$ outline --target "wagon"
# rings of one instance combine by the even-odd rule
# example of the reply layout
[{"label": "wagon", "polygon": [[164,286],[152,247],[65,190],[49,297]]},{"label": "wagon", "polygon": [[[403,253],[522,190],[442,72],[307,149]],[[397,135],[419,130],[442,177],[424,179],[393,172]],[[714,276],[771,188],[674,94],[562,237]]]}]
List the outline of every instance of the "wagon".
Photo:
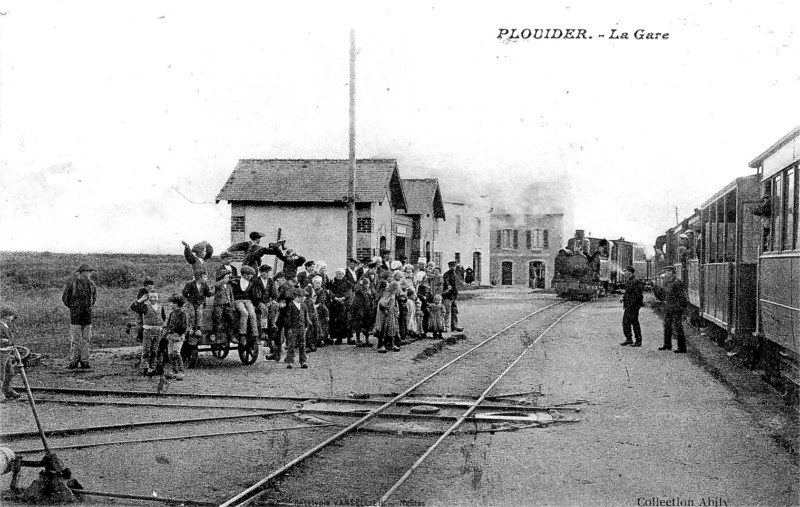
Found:
[{"label": "wagon", "polygon": [[[187,367],[192,368],[197,365],[199,353],[204,352],[209,352],[219,360],[225,359],[231,350],[236,350],[242,363],[248,365],[255,363],[258,358],[260,349],[259,337],[248,334],[245,343],[233,343],[232,339],[237,336],[238,313],[234,312],[235,321],[226,323],[221,331],[216,334],[215,341],[211,341],[213,322],[213,305],[207,304],[203,311],[203,317],[202,336],[189,335],[181,352]],[[192,320],[191,312],[188,312]]]}]

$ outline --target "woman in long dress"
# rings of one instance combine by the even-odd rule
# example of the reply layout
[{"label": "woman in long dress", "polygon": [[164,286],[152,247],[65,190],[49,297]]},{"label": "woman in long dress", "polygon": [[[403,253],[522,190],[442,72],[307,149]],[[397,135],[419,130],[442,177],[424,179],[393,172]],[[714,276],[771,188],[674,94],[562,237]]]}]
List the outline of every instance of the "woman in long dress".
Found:
[{"label": "woman in long dress", "polygon": [[334,340],[334,344],[341,344],[343,339],[348,338],[348,316],[350,300],[352,295],[352,287],[349,281],[344,277],[345,271],[342,267],[336,270],[334,279],[330,282],[330,290],[332,297],[329,306],[330,319],[329,324],[330,337]]},{"label": "woman in long dress", "polygon": [[378,352],[383,353],[390,351],[399,351],[400,349],[397,343],[399,340],[399,310],[397,300],[397,296],[399,289],[399,284],[393,280],[387,287],[377,305],[376,322],[375,327],[378,338]]}]

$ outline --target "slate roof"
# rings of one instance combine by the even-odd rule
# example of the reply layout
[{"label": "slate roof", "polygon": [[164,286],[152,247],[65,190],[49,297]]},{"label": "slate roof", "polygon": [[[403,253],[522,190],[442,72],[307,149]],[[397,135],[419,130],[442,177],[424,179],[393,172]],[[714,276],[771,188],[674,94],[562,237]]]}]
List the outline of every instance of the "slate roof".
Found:
[{"label": "slate roof", "polygon": [[405,214],[417,214],[422,215],[431,213],[435,219],[445,219],[445,211],[437,178],[430,178],[428,179],[401,179],[408,206]]},{"label": "slate roof", "polygon": [[[348,194],[349,160],[316,159],[312,160],[292,159],[242,159],[238,163],[217,196],[216,201],[224,200],[230,202],[245,201],[271,203],[282,202],[305,203],[345,203]],[[406,201],[397,166],[397,161],[393,159],[358,159],[356,163],[356,202],[363,203],[383,201],[388,190],[395,209],[406,209]]]}]

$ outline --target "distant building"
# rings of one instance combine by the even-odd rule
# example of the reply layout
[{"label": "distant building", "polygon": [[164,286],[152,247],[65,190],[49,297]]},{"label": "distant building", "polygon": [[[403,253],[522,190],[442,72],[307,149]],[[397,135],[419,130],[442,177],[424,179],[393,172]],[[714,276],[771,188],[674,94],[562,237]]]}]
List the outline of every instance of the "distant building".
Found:
[{"label": "distant building", "polygon": [[412,219],[410,241],[403,250],[409,263],[415,263],[422,257],[429,261],[433,259],[433,254],[436,250],[436,232],[440,222],[445,220],[445,210],[437,178],[429,179],[401,179],[407,203],[406,215]]},{"label": "distant building", "polygon": [[563,242],[564,214],[527,214],[509,213],[504,209],[495,209],[491,215],[491,261],[490,274],[492,283],[499,285],[518,285],[542,289],[550,287],[554,271],[554,259]]},{"label": "distant building", "polygon": [[438,224],[438,233],[436,237],[436,248],[433,260],[444,272],[447,268],[447,262],[454,260],[460,263],[465,269],[471,267],[478,282],[485,285],[489,285],[490,251],[490,205],[481,200],[475,203],[466,204],[461,202],[444,202],[444,206],[447,216],[447,220]]},{"label": "distant building", "polygon": [[[279,228],[282,238],[287,239],[286,247],[295,249],[309,260],[326,260],[331,274],[334,269],[345,266],[347,257],[347,205],[349,170],[349,160],[242,159],[236,166],[217,196],[217,201],[228,201],[231,205],[231,243],[247,240],[247,233],[255,230],[267,234],[262,243],[275,242]],[[358,259],[375,255],[385,248],[393,251],[395,256],[406,255],[413,236],[413,217],[405,214],[408,206],[395,159],[359,159],[356,164],[356,229],[355,240]]]}]

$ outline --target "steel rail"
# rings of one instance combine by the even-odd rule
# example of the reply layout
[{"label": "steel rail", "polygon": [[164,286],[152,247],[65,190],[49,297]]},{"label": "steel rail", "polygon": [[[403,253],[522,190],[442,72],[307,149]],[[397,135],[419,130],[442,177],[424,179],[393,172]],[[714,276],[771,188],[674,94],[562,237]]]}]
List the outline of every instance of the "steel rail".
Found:
[{"label": "steel rail", "polygon": [[[165,437],[159,437],[147,439],[122,440],[106,442],[97,442],[82,444],[59,446],[50,446],[50,449],[61,450],[81,449],[85,448],[131,444],[137,444],[147,442],[154,442],[200,438],[232,436],[257,433],[263,433],[292,430],[313,429],[327,427],[337,425],[332,423],[324,423],[326,424],[296,426],[275,428],[267,428],[252,430],[243,430],[224,432],[184,435]],[[25,454],[38,453],[45,450],[42,448],[27,448],[29,449],[12,450],[16,454]]]},{"label": "steel rail", "polygon": [[[296,410],[273,412],[267,412],[252,414],[246,414],[197,418],[150,421],[107,425],[72,428],[60,428],[47,431],[48,435],[78,434],[98,431],[102,431],[159,425],[170,425],[200,422],[262,417],[268,417],[298,413],[300,411]],[[0,439],[15,439],[40,435],[38,432],[29,432],[20,432],[0,433]]]},{"label": "steel rail", "polygon": [[366,422],[395,404],[410,393],[455,363],[493,340],[501,334],[529,318],[557,305],[563,304],[563,302],[558,302],[542,308],[512,323],[444,365],[395,397],[329,438],[300,455],[282,467],[274,471],[264,478],[223,503],[218,507],[229,507],[233,505],[247,505],[262,494],[258,491],[271,481],[287,472],[295,466],[340,439]]},{"label": "steel rail", "polygon": [[[207,405],[156,403],[144,403],[117,401],[91,401],[72,399],[40,398],[35,398],[36,403],[56,403],[93,406],[98,405],[151,407],[205,409],[224,409],[257,411],[258,410],[280,410],[273,407],[247,407],[224,405]],[[569,403],[564,406],[545,406],[521,404],[498,404],[484,406],[494,409],[511,410],[523,408],[530,411],[544,411],[555,409],[580,412],[582,408],[569,406],[578,403]],[[424,400],[420,401],[406,400],[399,400],[396,405],[428,405],[449,408],[470,407],[472,402],[466,401],[461,402],[455,401],[432,401]],[[337,404],[372,405],[386,403],[382,400],[339,398],[306,398],[305,401],[312,402],[323,402]],[[487,397],[487,401],[491,398],[505,398],[511,395],[507,395],[500,397]]]},{"label": "steel rail", "polygon": [[499,382],[527,353],[542,337],[564,318],[583,304],[580,304],[571,308],[557,319],[549,326],[534,340],[526,347],[523,351],[486,389],[468,410],[443,434],[437,440],[405,473],[381,498],[376,504],[377,506],[385,505],[390,496],[399,488],[434,451],[440,444],[460,426],[461,426],[483,401],[488,394]]},{"label": "steel rail", "polygon": [[212,506],[216,504],[210,502],[163,497],[125,494],[86,490],[79,488],[70,488],[72,492],[77,495],[96,496],[113,498],[128,499],[167,503],[177,505],[191,505]]}]

